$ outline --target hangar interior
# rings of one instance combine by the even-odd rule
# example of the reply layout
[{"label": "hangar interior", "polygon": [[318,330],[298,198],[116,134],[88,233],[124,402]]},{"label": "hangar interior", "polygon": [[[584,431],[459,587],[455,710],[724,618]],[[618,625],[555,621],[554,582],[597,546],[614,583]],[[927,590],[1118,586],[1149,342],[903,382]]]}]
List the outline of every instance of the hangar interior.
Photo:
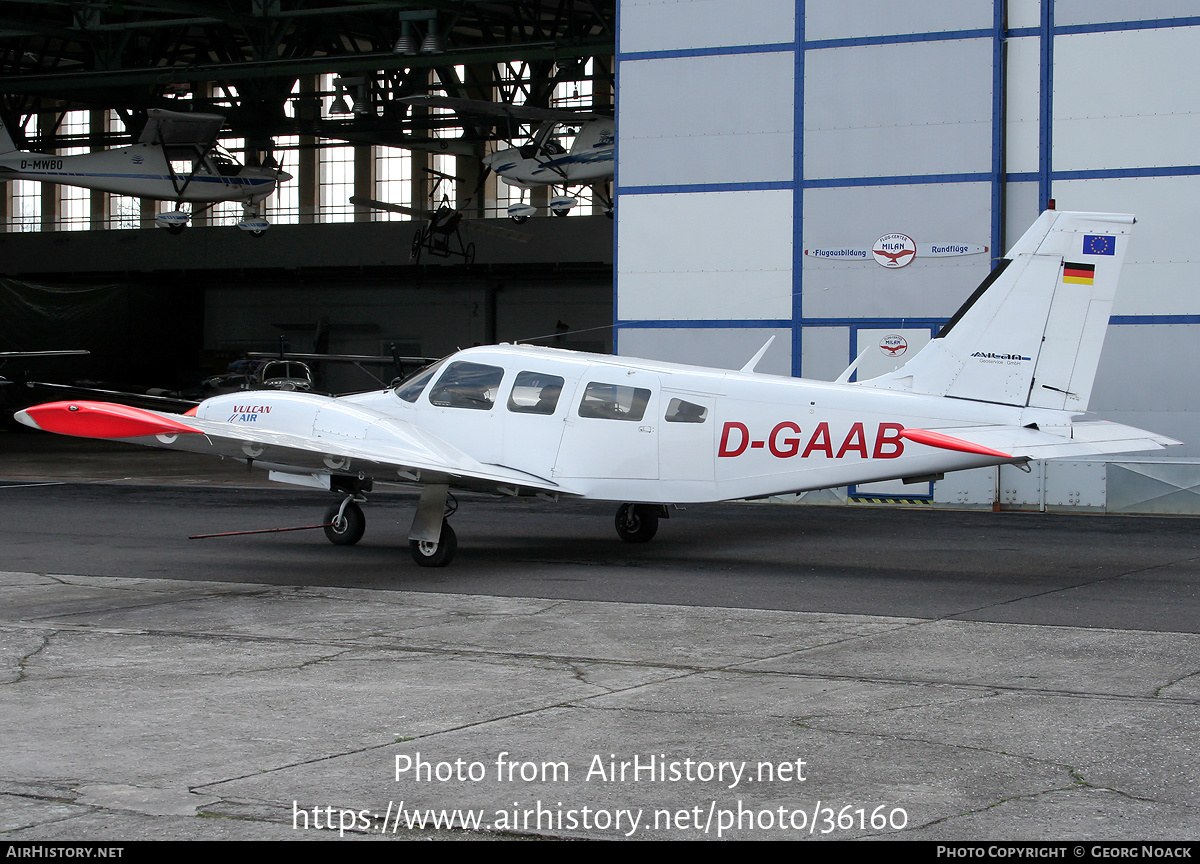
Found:
[{"label": "hangar interior", "polygon": [[[152,107],[193,107],[227,116],[225,146],[250,165],[273,160],[295,176],[268,203],[269,233],[249,238],[231,227],[235,212],[214,207],[178,238],[152,228],[155,203],[49,185],[7,182],[0,239],[4,275],[18,282],[72,288],[120,282],[133,298],[171,292],[187,320],[157,323],[181,337],[122,352],[113,376],[165,366],[144,354],[235,352],[285,339],[305,351],[326,331],[331,352],[378,352],[390,344],[434,356],[466,345],[547,336],[548,344],[737,368],[775,334],[760,371],[831,380],[865,350],[899,338],[910,357],[949,317],[1050,199],[1061,209],[1131,212],[1139,217],[1091,403],[1092,412],[1181,439],[1164,469],[1130,468],[1151,507],[1196,513],[1192,461],[1200,457],[1194,365],[1188,361],[1198,325],[1195,197],[1200,174],[1192,143],[1200,126],[1200,96],[1186,86],[1198,71],[1200,16],[1193,0],[926,0],[758,0],[751,11],[734,0],[554,0],[468,3],[263,0],[234,4],[144,0],[138,4],[17,1],[0,19],[0,116],[28,150],[58,154],[128,144]],[[480,184],[479,155],[531,131],[498,122],[471,124],[449,110],[413,108],[401,99],[426,92],[516,104],[617,110],[616,232],[595,198],[585,198],[568,219],[530,219],[524,244],[478,232],[475,262],[410,260],[414,221],[349,204],[351,194],[408,206],[444,201],[477,217],[500,215],[512,196],[493,176]],[[1047,506],[1048,472],[1033,480],[959,477],[922,490],[868,489],[867,494],[981,505]],[[921,256],[902,269],[820,251],[866,247],[889,233],[965,253]],[[1082,462],[1063,483],[1080,507],[1081,487],[1120,472]],[[859,375],[881,374],[905,359],[881,350],[865,354]],[[33,344],[11,318],[3,348],[89,347]],[[86,322],[71,338],[90,339]]]},{"label": "hangar interior", "polygon": [[[613,2],[364,3],[257,0],[252,3],[151,2],[139,4],[11,2],[0,17],[0,116],[20,149],[60,156],[126,146],[137,140],[150,108],[213,113],[226,117],[219,144],[246,165],[276,164],[291,176],[264,204],[271,230],[256,238],[234,229],[242,208],[232,200],[196,211],[187,230],[174,237],[154,226],[155,216],[177,204],[31,180],[11,180],[0,187],[0,244],[9,305],[24,308],[2,328],[3,349],[89,348],[92,358],[61,362],[42,374],[180,387],[248,350],[272,350],[283,336],[291,350],[386,355],[394,344],[403,355],[439,356],[469,345],[543,337],[546,344],[595,351],[611,351],[612,220],[600,198],[585,186],[566,219],[537,218],[507,234],[483,228],[523,194],[481,168],[480,158],[494,149],[525,144],[536,125],[505,117],[464,117],[452,110],[401,101],[430,93],[470,100],[612,113],[615,9]],[[31,329],[17,322],[38,318],[36,295],[102,285],[119,285],[134,308],[167,294],[180,312],[155,318],[153,330],[112,316]],[[442,205],[464,214],[459,235],[473,256],[413,256],[414,237]],[[360,389],[374,382],[333,367],[322,382],[328,389]],[[349,202],[355,196],[411,210],[402,214]],[[544,209],[550,192],[544,187],[525,192],[524,201]],[[573,128],[555,129],[559,146],[570,147]],[[140,333],[129,342],[110,333]]]}]

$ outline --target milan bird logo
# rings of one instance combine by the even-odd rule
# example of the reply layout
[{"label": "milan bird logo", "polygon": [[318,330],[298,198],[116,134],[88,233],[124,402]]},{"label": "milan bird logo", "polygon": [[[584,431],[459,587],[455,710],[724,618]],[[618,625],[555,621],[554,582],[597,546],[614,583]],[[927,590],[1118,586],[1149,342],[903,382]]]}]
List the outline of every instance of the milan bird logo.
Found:
[{"label": "milan bird logo", "polygon": [[908,346],[906,340],[898,334],[891,334],[884,337],[879,344],[880,351],[888,356],[894,357],[898,357],[902,355],[906,352]]},{"label": "milan bird logo", "polygon": [[896,252],[891,252],[884,250],[872,250],[875,255],[888,258],[893,266],[899,266],[899,260],[906,256],[915,255],[915,250],[903,249]]},{"label": "milan bird logo", "polygon": [[882,266],[893,269],[904,267],[912,261],[916,254],[916,244],[911,238],[904,234],[894,233],[879,238],[872,247],[872,252],[877,262]]}]

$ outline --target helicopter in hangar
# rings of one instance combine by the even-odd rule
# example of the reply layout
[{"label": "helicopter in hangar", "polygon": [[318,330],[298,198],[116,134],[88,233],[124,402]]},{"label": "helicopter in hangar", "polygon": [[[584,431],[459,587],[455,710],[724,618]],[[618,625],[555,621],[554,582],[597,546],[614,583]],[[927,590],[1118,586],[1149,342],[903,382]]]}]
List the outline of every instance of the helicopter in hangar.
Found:
[{"label": "helicopter in hangar", "polygon": [[[59,156],[19,150],[8,130],[0,119],[0,180],[30,180],[94,189],[115,194],[175,202],[176,209],[156,214],[155,223],[175,235],[182,232],[193,215],[219,202],[236,201],[244,208],[238,228],[260,237],[270,225],[262,214],[262,202],[292,176],[273,165],[244,166],[217,144],[217,136],[226,119],[222,115],[149,109],[147,122],[135,145],[74,155]],[[185,203],[193,205],[190,213],[180,206]]]}]

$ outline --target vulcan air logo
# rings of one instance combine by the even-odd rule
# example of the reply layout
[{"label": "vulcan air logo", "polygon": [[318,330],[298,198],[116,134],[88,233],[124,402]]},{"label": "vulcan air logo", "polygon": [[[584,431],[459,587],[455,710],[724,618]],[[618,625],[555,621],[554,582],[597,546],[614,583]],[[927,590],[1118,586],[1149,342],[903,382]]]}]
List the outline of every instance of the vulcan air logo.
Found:
[{"label": "vulcan air logo", "polygon": [[865,459],[892,459],[903,455],[904,445],[900,434],[904,427],[897,423],[879,423],[873,441],[869,444],[864,424],[859,422],[852,425],[835,451],[833,435],[827,422],[819,422],[809,435],[805,434],[799,425],[790,421],[779,422],[764,439],[755,440],[745,423],[731,421],[724,423],[717,456],[727,458],[737,457],[749,450],[767,449],[775,458],[798,458],[806,459],[818,454],[830,459],[842,459],[852,455]]},{"label": "vulcan air logo", "polygon": [[261,414],[266,414],[271,412],[271,405],[255,405],[239,406],[235,405],[232,414],[227,422],[256,422]]}]

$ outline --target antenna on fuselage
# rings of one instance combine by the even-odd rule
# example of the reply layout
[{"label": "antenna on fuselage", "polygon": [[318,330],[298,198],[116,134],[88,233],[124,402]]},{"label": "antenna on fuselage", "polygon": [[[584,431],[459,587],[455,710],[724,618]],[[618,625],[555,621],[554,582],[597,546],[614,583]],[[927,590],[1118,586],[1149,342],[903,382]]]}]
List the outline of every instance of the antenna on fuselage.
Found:
[{"label": "antenna on fuselage", "polygon": [[740,371],[748,373],[754,372],[758,363],[759,363],[775,339],[776,338],[773,334],[753,357],[742,367]]}]

